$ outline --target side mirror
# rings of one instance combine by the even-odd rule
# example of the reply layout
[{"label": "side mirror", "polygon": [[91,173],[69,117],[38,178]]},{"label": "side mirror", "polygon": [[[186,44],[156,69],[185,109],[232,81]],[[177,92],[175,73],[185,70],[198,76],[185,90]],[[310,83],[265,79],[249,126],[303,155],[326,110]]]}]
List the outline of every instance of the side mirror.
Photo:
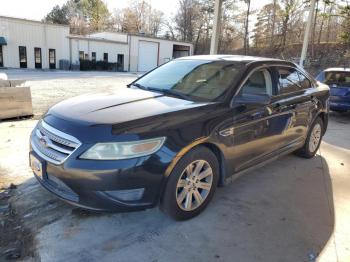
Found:
[{"label": "side mirror", "polygon": [[269,95],[265,94],[247,94],[241,93],[234,97],[232,103],[233,106],[236,105],[255,104],[258,105],[266,105],[270,104],[271,100],[271,98]]}]

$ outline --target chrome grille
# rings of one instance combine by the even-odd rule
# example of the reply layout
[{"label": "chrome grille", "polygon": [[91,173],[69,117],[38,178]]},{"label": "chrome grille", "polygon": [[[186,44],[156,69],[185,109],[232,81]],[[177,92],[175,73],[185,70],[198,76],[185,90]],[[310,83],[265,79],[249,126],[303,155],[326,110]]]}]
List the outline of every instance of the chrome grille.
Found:
[{"label": "chrome grille", "polygon": [[74,137],[56,129],[49,125],[43,121],[40,121],[34,130],[31,137],[31,145],[33,149],[39,156],[48,161],[55,164],[60,164],[64,162],[81,144],[79,140]]}]

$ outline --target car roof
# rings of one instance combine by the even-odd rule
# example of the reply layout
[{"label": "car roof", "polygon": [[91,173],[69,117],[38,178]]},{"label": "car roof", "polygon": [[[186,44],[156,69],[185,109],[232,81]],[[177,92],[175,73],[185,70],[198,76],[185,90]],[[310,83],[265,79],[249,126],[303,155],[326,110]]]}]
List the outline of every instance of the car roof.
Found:
[{"label": "car roof", "polygon": [[350,68],[340,67],[336,67],[332,68],[328,68],[323,71],[325,72],[329,72],[333,71],[342,72],[350,72]]},{"label": "car roof", "polygon": [[179,58],[176,60],[201,60],[218,61],[222,60],[227,61],[247,62],[245,63],[253,62],[269,62],[267,61],[275,62],[292,63],[287,61],[278,59],[262,57],[253,56],[235,55],[195,55],[193,56],[188,56]]}]

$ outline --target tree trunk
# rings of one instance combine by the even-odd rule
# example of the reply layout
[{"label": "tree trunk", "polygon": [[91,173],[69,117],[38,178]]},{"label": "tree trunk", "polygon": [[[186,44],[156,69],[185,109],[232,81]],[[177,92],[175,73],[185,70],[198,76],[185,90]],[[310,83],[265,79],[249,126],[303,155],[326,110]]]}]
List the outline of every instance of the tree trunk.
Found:
[{"label": "tree trunk", "polygon": [[317,0],[316,3],[316,9],[314,19],[313,27],[311,37],[311,57],[314,58],[315,56],[315,37],[316,25],[318,13],[318,8],[319,0]]},{"label": "tree trunk", "polygon": [[323,14],[320,27],[318,38],[318,42],[317,40],[318,45],[320,44],[321,40],[322,34],[324,23],[324,15],[326,11],[326,6],[327,6],[324,2]]},{"label": "tree trunk", "polygon": [[250,7],[250,0],[247,0],[247,11],[246,16],[245,27],[244,44],[244,49],[245,55],[247,55],[249,51],[249,23]]},{"label": "tree trunk", "polygon": [[274,45],[274,33],[275,29],[276,15],[276,8],[277,0],[273,0],[273,11],[272,26],[271,30],[270,45],[271,49]]}]

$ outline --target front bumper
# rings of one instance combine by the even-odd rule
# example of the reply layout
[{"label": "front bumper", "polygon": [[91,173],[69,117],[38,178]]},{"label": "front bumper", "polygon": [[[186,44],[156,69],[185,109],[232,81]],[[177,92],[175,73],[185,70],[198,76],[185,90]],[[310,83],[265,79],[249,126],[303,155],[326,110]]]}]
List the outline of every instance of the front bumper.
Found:
[{"label": "front bumper", "polygon": [[162,187],[165,180],[164,174],[166,169],[172,160],[166,151],[161,149],[155,154],[150,156],[139,158],[124,160],[111,161],[85,160],[77,158],[75,154],[69,157],[64,163],[57,165],[46,161],[31,149],[30,153],[42,163],[43,171],[42,177],[35,176],[42,186],[55,195],[71,204],[87,209],[98,211],[127,211],[145,209],[157,205]]}]

